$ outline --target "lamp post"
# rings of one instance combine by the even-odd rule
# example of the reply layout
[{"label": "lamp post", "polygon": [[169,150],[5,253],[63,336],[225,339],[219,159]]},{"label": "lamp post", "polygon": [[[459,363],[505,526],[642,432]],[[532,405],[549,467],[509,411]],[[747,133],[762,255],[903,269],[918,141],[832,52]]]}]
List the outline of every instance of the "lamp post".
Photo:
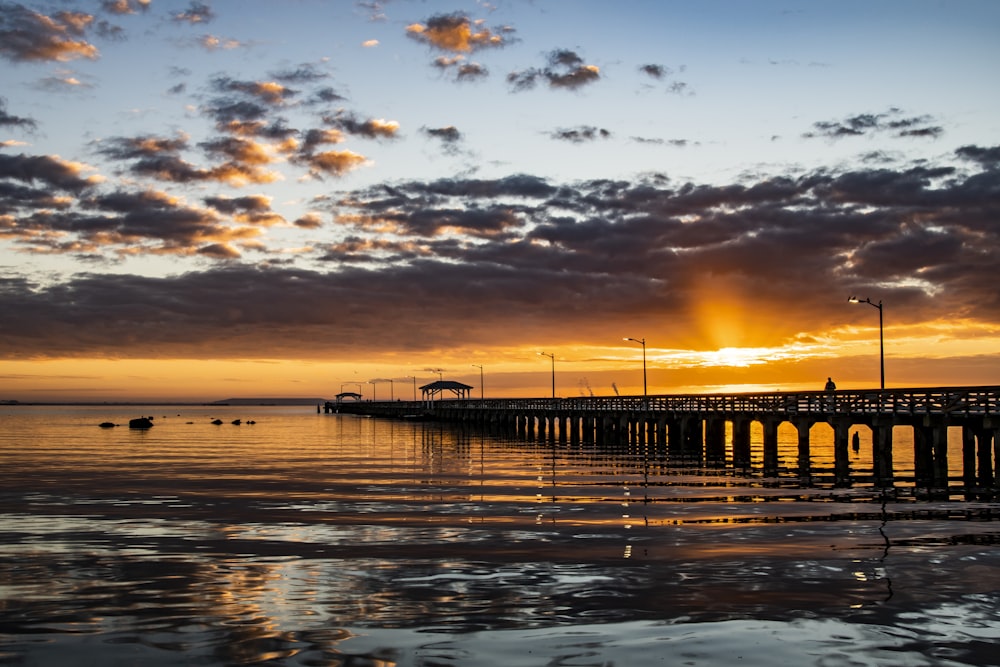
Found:
[{"label": "lamp post", "polygon": [[638,339],[630,337],[626,337],[622,340],[635,342],[641,344],[643,357],[643,389],[644,401],[647,401],[647,383],[646,360],[646,342],[645,338]]},{"label": "lamp post", "polygon": [[554,358],[554,353],[539,352],[538,354],[541,356],[545,356],[550,358],[552,367],[551,375],[552,379],[552,398],[555,399],[555,381]]},{"label": "lamp post", "polygon": [[881,299],[877,304],[873,302],[868,297],[862,300],[852,295],[848,301],[851,303],[866,303],[878,309],[879,313],[879,331],[880,353],[880,388],[883,392],[885,388],[884,353],[883,305]]},{"label": "lamp post", "polygon": [[484,400],[484,389],[483,370],[483,366],[478,364],[472,364],[472,366],[480,369],[480,376],[481,396],[481,400]]},{"label": "lamp post", "polygon": [[413,388],[413,400],[415,403],[416,399],[416,380],[415,376],[407,376],[405,377],[412,380]]},{"label": "lamp post", "polygon": [[375,380],[369,380],[368,383],[372,385],[372,401],[375,402],[376,400],[376,384]]},{"label": "lamp post", "polygon": [[394,388],[393,379],[389,378],[388,381],[390,384],[390,401],[394,401]]}]

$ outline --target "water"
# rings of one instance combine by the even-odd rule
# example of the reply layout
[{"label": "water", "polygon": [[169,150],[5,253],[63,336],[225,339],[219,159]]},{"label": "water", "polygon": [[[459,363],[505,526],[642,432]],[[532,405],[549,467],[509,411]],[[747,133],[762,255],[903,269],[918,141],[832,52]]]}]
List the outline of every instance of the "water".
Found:
[{"label": "water", "polygon": [[[519,667],[550,665],[998,665],[1000,657],[1000,504],[958,498],[930,503],[881,494],[867,486],[798,485],[790,475],[772,481],[722,468],[691,468],[645,457],[488,436],[440,425],[317,414],[307,407],[0,407],[0,665],[463,665]],[[142,415],[156,417],[149,431],[96,427]],[[851,466],[866,467],[863,450]]]}]

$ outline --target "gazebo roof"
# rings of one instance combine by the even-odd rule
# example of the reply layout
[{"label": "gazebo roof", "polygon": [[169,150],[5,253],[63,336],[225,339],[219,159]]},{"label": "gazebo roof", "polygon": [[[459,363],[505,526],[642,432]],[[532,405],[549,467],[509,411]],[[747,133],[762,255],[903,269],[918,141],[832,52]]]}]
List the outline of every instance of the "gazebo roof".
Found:
[{"label": "gazebo roof", "polygon": [[474,387],[455,381],[449,381],[439,380],[420,387],[421,391],[450,390],[470,390]]}]

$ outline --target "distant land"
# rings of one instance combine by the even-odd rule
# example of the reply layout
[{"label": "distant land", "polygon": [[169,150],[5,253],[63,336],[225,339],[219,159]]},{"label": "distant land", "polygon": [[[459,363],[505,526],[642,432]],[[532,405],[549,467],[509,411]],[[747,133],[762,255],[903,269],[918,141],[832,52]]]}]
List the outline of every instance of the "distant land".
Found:
[{"label": "distant land", "polygon": [[51,405],[143,405],[178,405],[188,406],[195,405],[218,406],[232,405],[237,406],[284,406],[321,405],[330,399],[320,398],[230,398],[217,401],[207,402],[148,401],[33,401],[27,402],[11,399],[0,400],[0,405],[12,406]]},{"label": "distant land", "polygon": [[230,398],[222,400],[208,403],[205,405],[241,405],[266,406],[270,405],[279,406],[302,405],[315,405],[324,403],[329,399],[319,398]]}]

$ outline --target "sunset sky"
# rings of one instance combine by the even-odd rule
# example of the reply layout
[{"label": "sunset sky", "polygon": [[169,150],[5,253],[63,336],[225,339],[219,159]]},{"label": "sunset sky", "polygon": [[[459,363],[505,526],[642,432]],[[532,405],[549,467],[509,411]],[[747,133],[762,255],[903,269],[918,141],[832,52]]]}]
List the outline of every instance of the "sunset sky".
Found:
[{"label": "sunset sky", "polygon": [[275,1],[116,0],[0,2],[0,401],[215,400],[231,397],[326,397],[362,386],[365,397],[411,399],[412,387],[443,377],[479,387],[481,365],[487,396],[548,396],[553,355],[559,396],[642,394],[642,347],[622,337],[645,338],[650,393],[821,389],[829,375],[844,389],[879,386],[879,310],[849,296],[883,303],[886,383],[890,387],[1000,384],[1000,3],[993,0],[713,0]]}]

